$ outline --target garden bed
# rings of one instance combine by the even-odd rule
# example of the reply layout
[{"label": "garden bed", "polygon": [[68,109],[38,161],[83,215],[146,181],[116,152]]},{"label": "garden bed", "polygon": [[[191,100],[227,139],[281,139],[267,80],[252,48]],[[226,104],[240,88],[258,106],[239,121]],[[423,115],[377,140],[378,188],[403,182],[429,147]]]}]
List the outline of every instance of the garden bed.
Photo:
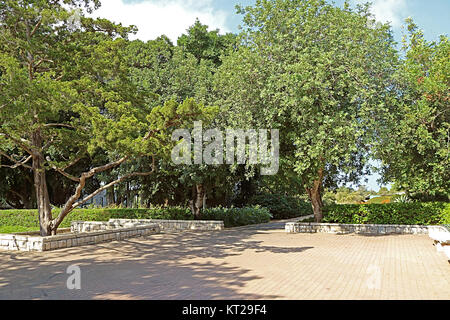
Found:
[{"label": "garden bed", "polygon": [[69,232],[66,230],[53,236],[42,237],[35,233],[9,234],[0,234],[0,250],[19,251],[45,251],[100,243],[110,241],[117,241],[129,238],[144,236],[161,232],[158,224],[133,225],[129,224],[124,227],[116,226],[112,223],[107,229],[87,232],[79,232],[72,230]]}]

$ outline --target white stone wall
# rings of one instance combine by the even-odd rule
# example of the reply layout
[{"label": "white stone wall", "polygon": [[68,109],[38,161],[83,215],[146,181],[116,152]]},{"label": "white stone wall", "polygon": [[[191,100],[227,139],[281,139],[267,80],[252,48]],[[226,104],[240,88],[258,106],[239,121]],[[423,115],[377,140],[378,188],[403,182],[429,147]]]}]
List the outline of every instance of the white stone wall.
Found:
[{"label": "white stone wall", "polygon": [[285,231],[289,233],[315,233],[320,232],[342,234],[352,233],[369,234],[429,234],[430,230],[442,228],[441,226],[432,226],[410,225],[386,225],[368,224],[364,225],[360,224],[343,224],[321,223],[308,223],[290,222],[285,224]]},{"label": "white stone wall", "polygon": [[58,235],[45,237],[10,234],[0,234],[0,250],[21,251],[45,251],[99,243],[103,242],[119,240],[136,237],[144,236],[161,232],[158,224],[148,224],[144,225],[111,228],[107,229],[98,229],[94,231],[75,231]]},{"label": "white stone wall", "polygon": [[162,231],[170,232],[191,230],[202,231],[211,231],[224,229],[224,225],[223,221],[202,221],[146,219],[112,219],[107,222],[87,221],[72,221],[70,229],[54,236],[42,237],[34,233],[8,234],[0,234],[0,250],[21,251],[45,251],[99,243],[108,241],[121,240],[128,238],[138,237],[158,233]]},{"label": "white stone wall", "polygon": [[159,225],[161,231],[169,231],[167,232],[180,231],[192,230],[199,231],[209,231],[222,230],[224,229],[224,225],[223,221],[218,221],[208,220],[204,221],[198,220],[173,220],[151,219],[110,219],[108,223],[114,224],[118,225],[123,226],[127,224],[138,224],[138,225],[151,223],[155,223]]}]

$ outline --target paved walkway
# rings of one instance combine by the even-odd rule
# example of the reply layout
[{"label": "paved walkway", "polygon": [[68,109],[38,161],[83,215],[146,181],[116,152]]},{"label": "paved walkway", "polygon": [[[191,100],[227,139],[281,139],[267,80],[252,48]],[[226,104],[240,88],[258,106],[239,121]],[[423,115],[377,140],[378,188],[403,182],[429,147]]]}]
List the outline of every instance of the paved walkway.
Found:
[{"label": "paved walkway", "polygon": [[[285,234],[283,221],[264,225],[236,228],[218,232],[197,232],[162,234],[93,246],[87,246],[42,253],[22,253],[0,252],[0,299],[264,299],[450,299],[450,265],[443,254],[437,253],[427,235],[401,235],[379,236],[316,234]],[[81,290],[67,290],[67,266],[75,264],[81,267]]]}]

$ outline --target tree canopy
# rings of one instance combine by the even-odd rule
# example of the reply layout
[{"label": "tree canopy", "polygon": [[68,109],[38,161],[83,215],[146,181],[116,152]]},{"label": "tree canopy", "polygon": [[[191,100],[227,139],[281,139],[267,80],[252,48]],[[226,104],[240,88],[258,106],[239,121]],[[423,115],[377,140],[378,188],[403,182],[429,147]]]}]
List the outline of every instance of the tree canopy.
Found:
[{"label": "tree canopy", "polygon": [[[42,235],[54,234],[65,216],[103,191],[107,192],[108,204],[133,205],[132,197],[139,195],[141,205],[189,205],[196,217],[200,217],[202,208],[207,205],[246,205],[253,195],[268,193],[310,198],[317,222],[322,218],[323,197],[344,202],[363,199],[369,193],[361,186],[355,198],[345,184],[356,183],[370,171],[370,159],[381,160],[383,183],[394,182],[397,189],[429,196],[449,194],[449,46],[448,37],[443,36],[437,41],[425,41],[422,31],[409,19],[402,55],[396,48],[391,26],[376,21],[368,4],[351,6],[347,1],[340,7],[323,0],[257,0],[253,6],[236,7],[244,22],[239,34],[223,34],[218,30],[211,30],[197,19],[175,43],[164,35],[146,42],[127,38],[138,29],[87,15],[100,6],[99,0],[5,0],[0,3],[0,183],[0,203],[19,208],[38,208]],[[278,129],[280,133],[280,168],[276,176],[261,176],[253,163],[226,165],[177,165],[170,160],[171,149],[177,142],[171,139],[172,130],[182,128],[191,129],[197,120],[203,120],[204,129]]]},{"label": "tree canopy", "polygon": [[[64,217],[72,210],[102,190],[129,177],[149,174],[153,172],[130,172],[105,185],[80,201],[80,197],[88,179],[97,174],[116,167],[135,157],[155,157],[171,149],[169,129],[182,125],[184,121],[196,118],[206,120],[214,113],[214,108],[208,108],[187,98],[182,104],[169,100],[162,106],[153,107],[147,103],[147,96],[130,80],[129,72],[123,52],[128,46],[127,35],[135,29],[114,24],[107,20],[88,18],[78,12],[79,22],[78,26],[70,21],[75,11],[67,8],[83,4],[97,7],[98,1],[66,1],[66,7],[58,1],[33,1],[8,1],[1,11],[0,48],[0,89],[2,93],[0,99],[0,145],[2,154],[16,166],[28,168],[33,172],[37,205],[39,210],[42,235],[54,233]],[[66,201],[58,217],[53,218],[49,198],[46,174],[48,170],[54,170],[66,178],[76,183],[75,191]],[[91,156],[100,149],[109,154],[106,163],[81,173],[71,173],[71,167],[85,157]]]},{"label": "tree canopy", "polygon": [[450,186],[450,110],[449,106],[450,60],[450,44],[447,36],[443,36],[437,41],[426,41],[422,32],[412,20],[408,19],[407,24],[408,33],[404,39],[405,59],[396,72],[396,86],[397,98],[390,107],[386,108],[378,127],[379,137],[376,149],[376,156],[383,161],[382,174],[385,181],[394,181],[405,190],[431,195],[440,194],[449,194]]},{"label": "tree canopy", "polygon": [[239,8],[240,13],[244,14],[243,44],[237,52],[227,57],[219,69],[216,85],[219,95],[219,104],[230,113],[227,117],[234,118],[237,124],[256,127],[280,127],[280,134],[283,138],[281,156],[287,159],[286,164],[291,166],[301,180],[315,208],[316,219],[321,220],[321,194],[324,185],[335,185],[339,182],[357,180],[364,170],[370,145],[372,118],[374,111],[385,103],[392,73],[395,69],[397,57],[389,25],[378,24],[369,13],[368,6],[360,6],[355,10],[346,5],[342,8],[332,6],[323,1],[301,1],[275,0],[271,1],[257,1],[254,7]]}]

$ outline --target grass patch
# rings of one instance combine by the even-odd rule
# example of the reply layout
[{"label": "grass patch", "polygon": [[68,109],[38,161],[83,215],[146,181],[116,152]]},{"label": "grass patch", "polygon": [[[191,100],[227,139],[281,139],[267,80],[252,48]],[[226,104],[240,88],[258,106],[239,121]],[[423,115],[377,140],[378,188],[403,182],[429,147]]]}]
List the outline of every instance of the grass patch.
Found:
[{"label": "grass patch", "polygon": [[33,232],[31,231],[39,232],[39,227],[32,227],[14,226],[0,226],[0,234],[18,233],[25,232]]}]

